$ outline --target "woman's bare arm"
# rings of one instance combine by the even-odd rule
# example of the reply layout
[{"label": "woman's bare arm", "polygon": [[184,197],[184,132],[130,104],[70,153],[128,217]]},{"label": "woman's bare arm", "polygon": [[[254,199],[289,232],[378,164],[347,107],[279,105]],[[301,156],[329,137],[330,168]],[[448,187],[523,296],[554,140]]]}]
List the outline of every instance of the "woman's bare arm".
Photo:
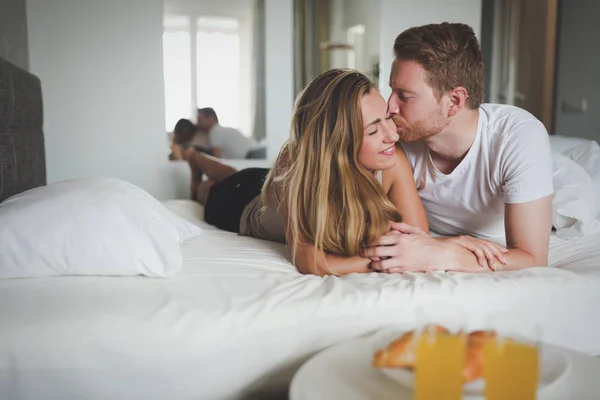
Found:
[{"label": "woman's bare arm", "polygon": [[[302,274],[313,274],[318,276],[331,275],[343,275],[351,273],[360,273],[373,272],[369,267],[371,262],[370,258],[337,256],[318,251],[315,253],[314,245],[298,241],[296,244],[296,250],[294,264]],[[287,213],[282,211],[282,215],[286,234],[286,240],[291,250],[294,243],[294,236],[289,227]]]},{"label": "woman's bare arm", "polygon": [[343,275],[351,273],[362,273],[373,272],[369,267],[371,259],[357,256],[353,257],[336,256],[319,252],[316,253],[316,264],[315,261],[315,255],[314,246],[309,244],[299,244],[296,254],[295,263],[299,271],[304,274],[313,274],[318,276],[331,275]]}]

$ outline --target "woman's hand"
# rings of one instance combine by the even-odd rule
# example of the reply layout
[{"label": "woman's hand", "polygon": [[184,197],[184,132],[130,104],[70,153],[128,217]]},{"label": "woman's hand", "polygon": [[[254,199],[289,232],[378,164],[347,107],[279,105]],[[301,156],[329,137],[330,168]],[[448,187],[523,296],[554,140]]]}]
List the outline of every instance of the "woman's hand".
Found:
[{"label": "woman's hand", "polygon": [[391,223],[389,232],[380,237],[378,241],[366,249],[364,256],[371,259],[370,268],[376,271],[391,273],[406,272],[421,272],[444,269],[445,262],[448,258],[447,249],[447,244],[437,241],[419,228],[403,223]]},{"label": "woman's hand", "polygon": [[487,267],[493,271],[495,271],[494,265],[498,262],[506,266],[506,259],[504,258],[504,254],[508,253],[508,250],[491,241],[483,239],[479,239],[469,236],[458,236],[456,237],[437,238],[440,240],[450,242],[463,247],[468,250],[474,253],[477,259],[478,264],[483,267]]},{"label": "woman's hand", "polygon": [[[390,221],[390,226],[388,232],[385,234],[400,234],[400,233],[397,229],[393,229],[393,227],[395,224],[399,224],[400,223]],[[381,261],[381,258],[379,257],[370,257],[371,261],[375,261],[376,262]],[[370,244],[369,247],[374,247],[378,245],[378,241],[375,242]]]},{"label": "woman's hand", "polygon": [[[403,233],[406,234],[422,234],[427,235],[429,234],[416,226],[410,225],[406,223],[402,222],[396,222],[390,221],[389,230],[386,235],[398,235]],[[371,261],[381,261],[380,257],[371,257]],[[378,242],[374,242],[368,247],[373,247],[378,245]]]}]

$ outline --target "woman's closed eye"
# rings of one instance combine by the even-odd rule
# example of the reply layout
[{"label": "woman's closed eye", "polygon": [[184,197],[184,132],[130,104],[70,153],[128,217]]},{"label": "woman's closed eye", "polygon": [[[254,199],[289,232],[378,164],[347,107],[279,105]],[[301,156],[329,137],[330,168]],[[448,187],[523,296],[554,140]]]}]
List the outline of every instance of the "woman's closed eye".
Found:
[{"label": "woman's closed eye", "polygon": [[[376,126],[372,132],[368,132],[367,134],[369,135],[373,135],[377,133],[378,131],[378,127]],[[385,118],[386,122],[387,121],[392,119],[392,115],[390,114],[388,114]],[[381,123],[381,120],[379,120],[378,124]]]}]

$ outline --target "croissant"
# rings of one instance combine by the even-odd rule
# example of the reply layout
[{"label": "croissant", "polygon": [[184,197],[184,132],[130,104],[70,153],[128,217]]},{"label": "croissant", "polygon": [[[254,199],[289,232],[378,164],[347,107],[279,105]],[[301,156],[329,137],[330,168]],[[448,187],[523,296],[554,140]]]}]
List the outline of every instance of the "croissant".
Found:
[{"label": "croissant", "polygon": [[377,351],[374,356],[372,365],[377,368],[414,368],[416,348],[416,342],[414,335],[414,331],[410,331],[390,343],[387,348]]},{"label": "croissant", "polygon": [[[417,342],[414,331],[409,331],[390,343],[387,348],[377,351],[374,356],[373,362],[373,366],[379,368],[413,368],[416,360],[416,350]],[[435,335],[442,334],[449,334],[449,332],[446,328],[436,325],[431,325],[425,328],[425,334],[431,334]]]},{"label": "croissant", "polygon": [[[399,368],[414,369],[416,361],[416,352],[417,342],[414,331],[410,331],[393,341],[385,348],[376,352],[374,355],[372,365],[377,368]],[[483,370],[484,346],[487,339],[494,336],[494,334],[486,331],[475,331],[468,334],[465,366],[463,372],[464,382],[470,382],[481,378]],[[435,326],[434,329],[427,329],[426,332],[436,334],[450,334],[444,327]]]},{"label": "croissant", "polygon": [[482,378],[484,358],[484,348],[486,340],[490,338],[495,337],[495,333],[484,331],[474,331],[469,334],[468,338],[466,359],[463,374],[466,382],[470,382]]}]

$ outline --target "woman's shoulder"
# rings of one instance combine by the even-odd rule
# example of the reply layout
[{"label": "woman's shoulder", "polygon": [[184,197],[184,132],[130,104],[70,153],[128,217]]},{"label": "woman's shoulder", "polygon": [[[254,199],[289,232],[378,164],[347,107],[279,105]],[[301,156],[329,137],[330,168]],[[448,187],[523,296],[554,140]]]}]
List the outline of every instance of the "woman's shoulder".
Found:
[{"label": "woman's shoulder", "polygon": [[391,187],[394,182],[405,179],[405,177],[413,175],[413,170],[409,159],[404,149],[401,145],[398,145],[396,155],[397,162],[392,168],[382,171],[382,177],[381,184],[387,192]]}]

